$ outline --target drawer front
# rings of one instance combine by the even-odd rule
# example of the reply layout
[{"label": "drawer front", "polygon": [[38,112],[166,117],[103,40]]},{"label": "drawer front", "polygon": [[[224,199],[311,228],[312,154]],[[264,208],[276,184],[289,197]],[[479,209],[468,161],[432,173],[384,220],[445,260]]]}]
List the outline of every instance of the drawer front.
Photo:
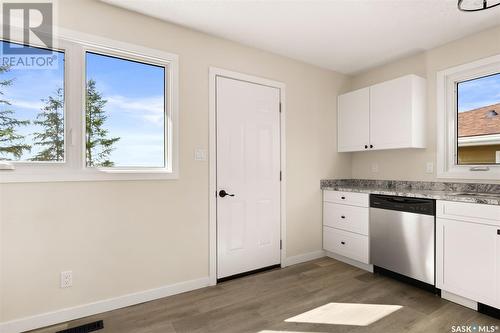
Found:
[{"label": "drawer front", "polygon": [[325,226],[323,228],[323,248],[328,251],[341,255],[360,262],[368,264],[369,262],[369,246],[368,237],[361,235]]},{"label": "drawer front", "polygon": [[338,191],[332,191],[326,190],[322,192],[324,193],[324,201],[329,202],[364,207],[369,207],[369,194],[365,193],[346,192]]},{"label": "drawer front", "polygon": [[438,218],[443,218],[471,222],[500,226],[500,206],[492,205],[469,203],[438,200],[436,206],[436,214]]},{"label": "drawer front", "polygon": [[323,207],[323,224],[327,226],[368,236],[369,222],[369,208],[356,206],[342,205],[329,202],[324,202]]}]

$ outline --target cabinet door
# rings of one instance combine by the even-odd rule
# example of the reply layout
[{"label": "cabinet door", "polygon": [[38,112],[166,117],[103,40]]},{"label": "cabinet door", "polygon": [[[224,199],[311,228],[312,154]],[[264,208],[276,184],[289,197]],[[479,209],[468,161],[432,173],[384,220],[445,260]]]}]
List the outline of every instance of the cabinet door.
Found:
[{"label": "cabinet door", "polygon": [[480,224],[437,218],[436,242],[436,249],[437,287],[466,298],[492,306],[498,306],[498,267],[499,263],[497,227]]},{"label": "cabinet door", "polygon": [[365,146],[369,145],[369,132],[370,92],[369,88],[365,88],[342,95],[338,96],[338,151],[340,152],[361,151],[366,149]]},{"label": "cabinet door", "polygon": [[383,149],[405,148],[411,146],[412,132],[412,80],[410,75],[404,77],[371,86],[370,91],[370,143],[374,150]]}]

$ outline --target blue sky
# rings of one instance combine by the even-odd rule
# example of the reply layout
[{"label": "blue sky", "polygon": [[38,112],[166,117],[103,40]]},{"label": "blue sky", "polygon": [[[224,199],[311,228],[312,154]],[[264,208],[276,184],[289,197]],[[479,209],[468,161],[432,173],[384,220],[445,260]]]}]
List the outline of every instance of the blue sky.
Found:
[{"label": "blue sky", "polygon": [[[15,111],[15,117],[20,120],[35,120],[43,104],[42,99],[45,99],[49,96],[54,95],[57,89],[63,87],[64,65],[64,54],[57,52],[57,66],[47,69],[39,69],[13,68],[8,72],[1,74],[0,80],[5,80],[14,79],[10,86],[0,88],[3,94],[1,98],[10,102],[11,106],[0,105],[2,109],[9,109]],[[42,129],[32,124],[28,126],[18,127],[18,133],[25,135],[27,144],[32,144],[32,134]],[[34,146],[31,153],[25,153],[21,159],[24,160],[34,156],[37,152],[43,148]]]},{"label": "blue sky", "polygon": [[[109,132],[110,137],[120,137],[111,156],[111,160],[118,166],[137,166],[160,167],[164,166],[164,68],[90,53],[87,56],[87,79],[95,79],[97,88],[108,102],[105,107],[108,117],[104,126]],[[42,100],[53,94],[58,88],[63,87],[64,67],[64,54],[59,54],[57,67],[49,69],[37,69],[13,68],[8,73],[2,74],[1,80],[14,78],[13,84],[3,89],[3,98],[11,102],[10,108],[16,112],[16,118],[24,120],[34,120],[43,105]],[[19,132],[26,136],[26,141],[31,145],[33,133],[41,129],[32,124],[28,126],[19,128]],[[34,147],[30,154],[26,154],[21,159],[26,159],[35,155],[40,148]]]},{"label": "blue sky", "polygon": [[105,107],[108,117],[105,126],[109,131],[110,137],[120,137],[111,156],[111,160],[118,166],[137,166],[164,167],[164,68],[131,61],[126,61],[96,54],[88,53],[86,58],[87,64],[87,80],[94,79],[98,90],[108,102]]},{"label": "blue sky", "polygon": [[481,107],[490,105],[500,103],[500,73],[495,75],[460,83],[458,85],[458,111],[460,112],[467,111]]}]

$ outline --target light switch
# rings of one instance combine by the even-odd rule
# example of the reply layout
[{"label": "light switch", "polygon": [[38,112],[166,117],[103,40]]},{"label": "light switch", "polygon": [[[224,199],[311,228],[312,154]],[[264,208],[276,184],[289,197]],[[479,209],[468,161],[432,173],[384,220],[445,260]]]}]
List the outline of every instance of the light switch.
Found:
[{"label": "light switch", "polygon": [[426,173],[431,174],[433,174],[433,162],[427,162],[426,165]]},{"label": "light switch", "polygon": [[194,154],[194,159],[197,161],[206,161],[208,157],[208,154],[206,149],[196,148]]}]

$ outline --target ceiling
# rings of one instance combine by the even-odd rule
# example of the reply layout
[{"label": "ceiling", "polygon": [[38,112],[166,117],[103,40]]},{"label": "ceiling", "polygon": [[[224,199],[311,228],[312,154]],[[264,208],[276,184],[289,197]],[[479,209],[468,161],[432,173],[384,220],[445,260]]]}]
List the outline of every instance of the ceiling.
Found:
[{"label": "ceiling", "polygon": [[456,9],[456,0],[271,0],[264,1],[238,0],[100,0],[109,3],[207,33],[347,74],[353,74],[421,51],[430,49],[456,39],[475,33],[500,24],[500,6],[489,10],[467,14]]}]

